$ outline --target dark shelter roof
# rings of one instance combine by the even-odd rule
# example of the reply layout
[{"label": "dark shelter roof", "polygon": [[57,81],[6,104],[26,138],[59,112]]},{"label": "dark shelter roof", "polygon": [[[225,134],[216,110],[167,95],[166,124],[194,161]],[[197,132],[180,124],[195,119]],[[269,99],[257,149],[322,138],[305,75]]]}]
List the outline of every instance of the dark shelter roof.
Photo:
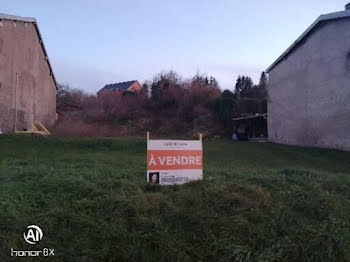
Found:
[{"label": "dark shelter roof", "polygon": [[231,119],[234,121],[236,121],[250,119],[258,118],[262,117],[266,119],[267,118],[267,114],[266,113],[264,114],[257,114],[249,116],[240,117],[236,118]]},{"label": "dark shelter roof", "polygon": [[130,81],[118,83],[105,85],[100,91],[108,90],[109,91],[127,91],[127,89],[133,85],[136,81],[135,79],[134,81]]}]

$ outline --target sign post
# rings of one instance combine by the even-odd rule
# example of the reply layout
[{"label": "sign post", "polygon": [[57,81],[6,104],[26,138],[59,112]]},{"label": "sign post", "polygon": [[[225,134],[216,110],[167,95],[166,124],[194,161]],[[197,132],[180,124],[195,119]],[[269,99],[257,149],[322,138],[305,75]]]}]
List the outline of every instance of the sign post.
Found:
[{"label": "sign post", "polygon": [[202,134],[199,135],[199,140],[150,140],[149,136],[149,132],[147,132],[147,181],[151,183],[163,185],[168,185],[183,184],[189,182],[203,179],[203,161],[202,138]]}]

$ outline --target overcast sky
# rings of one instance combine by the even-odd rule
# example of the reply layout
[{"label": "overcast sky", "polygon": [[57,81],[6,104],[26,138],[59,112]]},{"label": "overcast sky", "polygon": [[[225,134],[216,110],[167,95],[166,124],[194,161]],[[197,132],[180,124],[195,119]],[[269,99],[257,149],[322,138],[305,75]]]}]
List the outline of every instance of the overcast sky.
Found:
[{"label": "overcast sky", "polygon": [[37,19],[58,82],[65,83],[94,93],[106,84],[137,79],[142,83],[163,70],[174,70],[184,77],[190,77],[198,72],[216,77],[222,89],[232,89],[238,75],[242,74],[251,76],[257,82],[261,72],[267,68],[319,15],[344,10],[345,5],[349,0],[248,0],[241,1],[231,0],[114,0],[61,0],[57,1],[37,0],[28,1],[18,0],[1,0],[0,13],[33,17]]}]

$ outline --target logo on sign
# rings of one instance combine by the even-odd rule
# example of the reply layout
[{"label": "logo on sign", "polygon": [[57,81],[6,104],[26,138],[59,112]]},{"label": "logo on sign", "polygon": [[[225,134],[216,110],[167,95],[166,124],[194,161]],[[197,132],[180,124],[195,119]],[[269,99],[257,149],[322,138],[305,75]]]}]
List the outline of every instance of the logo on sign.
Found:
[{"label": "logo on sign", "polygon": [[43,233],[40,227],[36,225],[30,225],[27,227],[27,231],[23,233],[24,240],[28,243],[34,245],[38,243],[43,237]]}]

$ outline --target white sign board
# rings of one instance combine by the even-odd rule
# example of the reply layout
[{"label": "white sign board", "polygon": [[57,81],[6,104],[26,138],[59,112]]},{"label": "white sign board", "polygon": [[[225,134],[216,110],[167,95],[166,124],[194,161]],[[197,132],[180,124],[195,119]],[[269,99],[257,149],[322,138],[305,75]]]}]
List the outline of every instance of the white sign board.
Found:
[{"label": "white sign board", "polygon": [[202,180],[203,176],[203,161],[202,140],[147,140],[147,181],[151,183],[165,185],[183,184],[191,181]]}]

